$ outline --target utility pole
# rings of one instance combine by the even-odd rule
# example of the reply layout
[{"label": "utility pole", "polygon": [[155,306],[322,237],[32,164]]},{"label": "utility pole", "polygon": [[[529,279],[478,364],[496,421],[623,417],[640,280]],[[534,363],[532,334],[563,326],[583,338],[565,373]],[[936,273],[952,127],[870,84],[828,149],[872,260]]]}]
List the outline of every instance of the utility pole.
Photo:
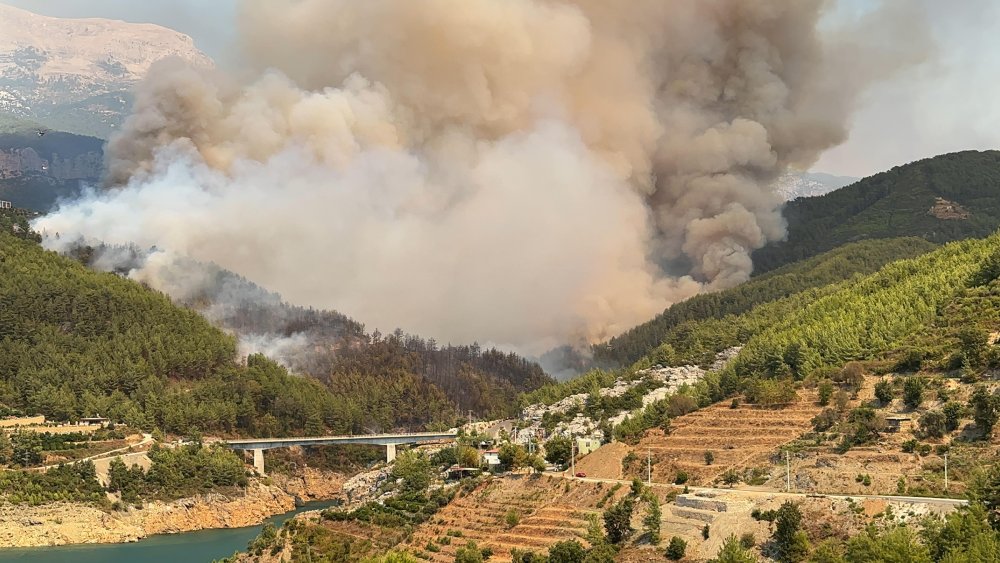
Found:
[{"label": "utility pole", "polygon": [[576,476],[575,467],[575,438],[571,436],[571,476],[574,477]]},{"label": "utility pole", "polygon": [[786,471],[786,492],[790,492],[790,458],[788,450],[785,451]]},{"label": "utility pole", "polygon": [[651,484],[651,450],[647,448],[647,484]]}]

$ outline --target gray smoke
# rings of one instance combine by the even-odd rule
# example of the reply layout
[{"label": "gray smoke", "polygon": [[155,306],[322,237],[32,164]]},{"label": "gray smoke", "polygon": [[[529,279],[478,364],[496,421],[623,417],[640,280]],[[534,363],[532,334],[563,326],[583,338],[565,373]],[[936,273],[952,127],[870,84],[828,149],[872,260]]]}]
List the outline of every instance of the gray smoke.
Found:
[{"label": "gray smoke", "polygon": [[592,342],[614,335],[694,293],[733,286],[751,275],[751,251],[784,236],[779,199],[767,186],[788,167],[807,168],[822,151],[843,141],[857,97],[874,81],[926,57],[928,33],[920,15],[900,1],[872,11],[847,28],[819,30],[825,3],[819,0],[629,0],[364,0],[246,1],[241,16],[241,44],[247,67],[238,77],[167,62],[156,67],[138,93],[134,114],[109,146],[107,191],[65,206],[36,225],[66,241],[80,237],[143,244],[225,266],[281,293],[289,301],[340,310],[376,327],[400,327],[443,340],[481,340],[534,353],[564,342]]}]

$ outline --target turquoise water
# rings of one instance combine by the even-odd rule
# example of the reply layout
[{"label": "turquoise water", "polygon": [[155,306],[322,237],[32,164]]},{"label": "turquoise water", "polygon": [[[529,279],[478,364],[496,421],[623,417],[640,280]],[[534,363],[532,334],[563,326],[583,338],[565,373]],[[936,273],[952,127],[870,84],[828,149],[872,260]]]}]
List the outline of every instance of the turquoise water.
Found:
[{"label": "turquoise water", "polygon": [[[153,536],[137,543],[48,547],[21,549],[0,549],[0,563],[155,563],[207,563],[213,560],[229,556],[238,551],[244,551],[249,541],[256,537],[262,529],[261,525],[246,528],[196,531],[178,534]],[[287,519],[302,511],[319,509],[333,506],[335,502],[313,502],[291,512],[272,517],[268,521],[279,527]]]}]

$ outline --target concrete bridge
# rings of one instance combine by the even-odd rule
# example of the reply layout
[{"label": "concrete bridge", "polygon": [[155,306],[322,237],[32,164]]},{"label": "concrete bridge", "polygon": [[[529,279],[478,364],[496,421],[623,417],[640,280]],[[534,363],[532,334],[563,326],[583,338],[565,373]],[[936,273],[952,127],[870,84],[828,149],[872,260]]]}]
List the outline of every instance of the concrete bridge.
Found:
[{"label": "concrete bridge", "polygon": [[457,434],[453,432],[426,432],[418,433],[356,435],[312,437],[270,438],[231,440],[223,442],[226,447],[236,450],[253,452],[253,463],[256,470],[263,476],[264,471],[263,450],[295,446],[319,446],[353,444],[378,445],[386,447],[386,459],[388,463],[396,459],[396,445],[421,443],[426,442],[455,441]]}]

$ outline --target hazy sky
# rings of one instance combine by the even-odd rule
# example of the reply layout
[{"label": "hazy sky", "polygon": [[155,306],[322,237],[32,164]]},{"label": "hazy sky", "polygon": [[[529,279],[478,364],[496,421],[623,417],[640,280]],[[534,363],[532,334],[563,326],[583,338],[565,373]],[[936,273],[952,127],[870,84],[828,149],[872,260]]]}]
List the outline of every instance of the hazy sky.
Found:
[{"label": "hazy sky", "polygon": [[[813,169],[842,175],[863,176],[914,160],[944,152],[967,149],[1000,148],[1000,42],[1000,2],[989,0],[888,0],[904,2],[928,11],[938,48],[936,56],[922,67],[896,77],[878,87],[867,96],[856,115],[850,139],[843,145],[826,153]],[[105,17],[137,22],[152,22],[176,29],[192,36],[200,48],[214,58],[224,60],[235,35],[234,23],[238,0],[1,0],[5,3],[47,15],[66,17]],[[832,21],[855,16],[872,6],[871,0],[841,0],[828,18]]]}]

